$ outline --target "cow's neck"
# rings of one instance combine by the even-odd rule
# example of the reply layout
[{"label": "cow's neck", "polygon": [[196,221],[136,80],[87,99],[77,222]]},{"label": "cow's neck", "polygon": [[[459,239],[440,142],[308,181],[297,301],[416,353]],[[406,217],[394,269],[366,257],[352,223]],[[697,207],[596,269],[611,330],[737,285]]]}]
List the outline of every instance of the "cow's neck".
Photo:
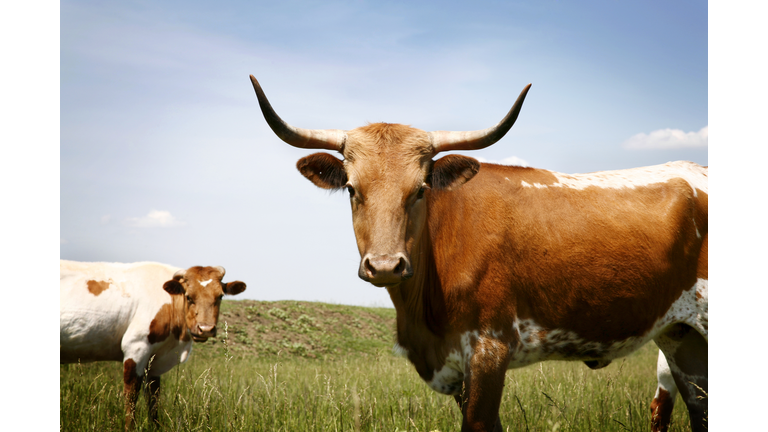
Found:
[{"label": "cow's neck", "polygon": [[408,356],[424,379],[428,379],[425,374],[430,375],[435,365],[419,364],[425,359],[434,358],[443,337],[448,330],[448,319],[443,290],[436,270],[429,227],[424,227],[420,238],[411,252],[411,262],[415,275],[410,279],[388,290],[397,313],[397,343],[408,351]]}]

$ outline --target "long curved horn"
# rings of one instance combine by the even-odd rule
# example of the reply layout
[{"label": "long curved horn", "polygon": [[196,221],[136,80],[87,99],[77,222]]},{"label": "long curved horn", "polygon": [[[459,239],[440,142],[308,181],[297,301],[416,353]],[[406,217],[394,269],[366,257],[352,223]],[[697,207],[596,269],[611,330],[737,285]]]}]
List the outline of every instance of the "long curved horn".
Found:
[{"label": "long curved horn", "polygon": [[250,74],[250,78],[259,101],[260,106],[265,119],[275,134],[285,142],[295,147],[307,149],[323,149],[341,151],[347,135],[345,131],[336,129],[320,130],[322,129],[304,129],[291,126],[282,120],[274,111],[255,77]]},{"label": "long curved horn", "polygon": [[516,121],[527,93],[531,86],[529,83],[522,91],[513,106],[505,117],[496,125],[486,129],[474,131],[434,131],[429,133],[435,154],[442,152],[454,150],[473,150],[485,148],[497,142],[506,134]]}]

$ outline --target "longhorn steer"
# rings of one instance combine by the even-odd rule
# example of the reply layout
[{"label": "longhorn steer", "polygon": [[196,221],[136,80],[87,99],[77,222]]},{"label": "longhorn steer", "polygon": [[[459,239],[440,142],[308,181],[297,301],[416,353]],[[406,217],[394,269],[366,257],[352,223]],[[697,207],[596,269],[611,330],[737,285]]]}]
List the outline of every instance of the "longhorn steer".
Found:
[{"label": "longhorn steer", "polygon": [[[255,77],[251,77],[264,117],[278,137],[295,147],[334,150],[343,154],[343,161],[322,152],[298,160],[298,171],[320,188],[349,190],[355,236],[361,257],[359,277],[388,291],[397,313],[397,350],[404,354],[432,389],[455,397],[463,414],[462,431],[502,430],[498,414],[506,370],[545,360],[579,360],[596,369],[629,354],[654,339],[668,361],[671,376],[689,409],[693,430],[702,430],[706,421],[707,400],[699,400],[697,386],[707,392],[707,287],[708,191],[707,168],[687,161],[636,169],[569,175],[539,169],[485,164],[465,156],[449,155],[433,161],[433,157],[443,151],[482,149],[500,140],[516,120],[530,84],[523,91],[505,118],[493,128],[471,132],[428,132],[398,124],[377,123],[351,130],[309,130],[289,126],[274,112]],[[665,428],[664,419],[656,415],[656,427]]]},{"label": "longhorn steer", "polygon": [[245,291],[246,285],[241,281],[221,282],[226,270],[222,267],[194,267],[184,270],[157,263],[85,263],[60,260],[60,363],[103,361],[123,361],[126,430],[135,426],[134,410],[145,373],[148,377],[145,396],[148,402],[150,421],[158,423],[157,403],[160,392],[160,376],[178,364],[186,361],[191,353],[191,341],[204,342],[215,335],[220,303],[224,294],[235,295]]}]

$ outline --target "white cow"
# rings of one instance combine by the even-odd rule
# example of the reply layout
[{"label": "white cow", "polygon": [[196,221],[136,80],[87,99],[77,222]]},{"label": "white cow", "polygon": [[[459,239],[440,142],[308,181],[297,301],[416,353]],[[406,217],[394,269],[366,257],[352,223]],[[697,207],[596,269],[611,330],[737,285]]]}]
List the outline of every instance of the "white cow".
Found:
[{"label": "white cow", "polygon": [[160,387],[160,376],[188,358],[191,351],[192,341],[201,342],[215,336],[220,304],[224,294],[237,295],[246,289],[245,283],[237,281],[227,283],[221,282],[226,270],[221,267],[192,267],[186,270],[158,263],[145,262],[128,264],[114,263],[86,263],[60,260],[60,363],[103,361],[123,361],[126,429],[134,428],[134,409],[145,373],[148,377],[147,394],[150,420],[157,424],[157,403]]}]

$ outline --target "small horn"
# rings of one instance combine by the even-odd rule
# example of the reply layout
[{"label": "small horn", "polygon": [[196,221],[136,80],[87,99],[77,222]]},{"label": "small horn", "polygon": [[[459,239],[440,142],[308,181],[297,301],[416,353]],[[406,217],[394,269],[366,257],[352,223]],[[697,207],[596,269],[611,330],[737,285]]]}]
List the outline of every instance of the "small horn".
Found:
[{"label": "small horn", "polygon": [[496,125],[486,129],[474,131],[434,131],[429,133],[435,154],[442,152],[454,150],[475,150],[487,147],[497,142],[506,134],[516,121],[527,93],[531,86],[529,83],[522,91],[513,106],[505,117]]},{"label": "small horn", "polygon": [[184,278],[186,271],[186,269],[181,269],[177,271],[176,271],[173,276],[173,279],[179,279]]},{"label": "small horn", "polygon": [[336,129],[304,129],[291,126],[282,120],[274,111],[255,77],[250,74],[250,78],[259,101],[260,106],[265,119],[275,134],[285,142],[295,147],[307,149],[323,149],[341,151],[347,136],[345,131]]},{"label": "small horn", "polygon": [[223,278],[224,274],[225,276],[226,270],[221,266],[214,266],[213,268],[217,270],[217,271],[221,273],[221,277]]}]

